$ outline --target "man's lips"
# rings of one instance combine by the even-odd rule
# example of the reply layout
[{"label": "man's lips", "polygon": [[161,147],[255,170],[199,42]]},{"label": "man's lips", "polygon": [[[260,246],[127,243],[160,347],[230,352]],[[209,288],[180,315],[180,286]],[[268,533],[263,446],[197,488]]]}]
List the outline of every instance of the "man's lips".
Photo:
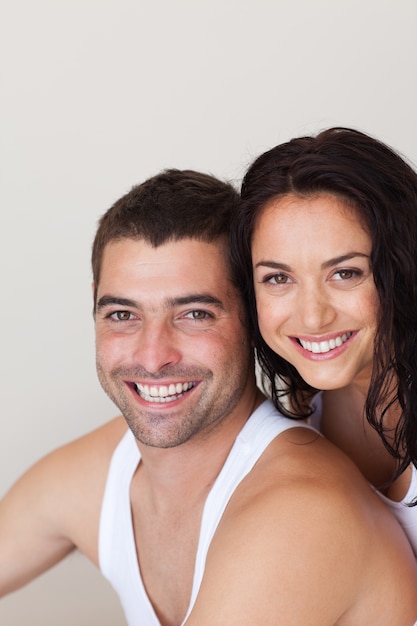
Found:
[{"label": "man's lips", "polygon": [[347,332],[336,336],[330,339],[317,341],[311,340],[307,340],[296,338],[296,341],[301,345],[303,349],[309,352],[316,354],[322,354],[330,352],[335,349],[341,346],[354,334],[350,331]]},{"label": "man's lips", "polygon": [[163,403],[172,402],[182,397],[187,392],[194,388],[197,383],[194,380],[189,382],[181,383],[180,382],[163,385],[135,383],[132,383],[133,388],[142,399],[148,402]]}]

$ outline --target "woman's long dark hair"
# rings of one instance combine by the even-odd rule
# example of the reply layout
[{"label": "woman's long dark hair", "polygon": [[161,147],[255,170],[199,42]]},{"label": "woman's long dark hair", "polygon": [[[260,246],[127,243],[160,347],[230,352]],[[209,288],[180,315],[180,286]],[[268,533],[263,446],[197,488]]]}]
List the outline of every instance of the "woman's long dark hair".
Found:
[{"label": "woman's long dark hair", "polygon": [[[373,370],[365,407],[367,419],[380,435],[386,447],[399,462],[398,474],[412,461],[417,466],[417,174],[400,156],[389,147],[361,132],[346,128],[331,128],[314,137],[301,137],[277,146],[257,158],[247,172],[242,183],[241,202],[232,230],[231,243],[232,260],[239,275],[240,287],[248,302],[258,358],[276,407],[288,417],[304,418],[312,413],[310,401],[316,391],[303,380],[295,368],[269,348],[261,336],[257,322],[251,255],[251,242],[257,219],[264,208],[272,199],[289,194],[311,197],[323,193],[335,195],[353,206],[372,237],[371,265],[380,304],[380,312],[375,343]],[[384,417],[388,409],[397,402],[402,412],[394,433],[385,426]]]}]

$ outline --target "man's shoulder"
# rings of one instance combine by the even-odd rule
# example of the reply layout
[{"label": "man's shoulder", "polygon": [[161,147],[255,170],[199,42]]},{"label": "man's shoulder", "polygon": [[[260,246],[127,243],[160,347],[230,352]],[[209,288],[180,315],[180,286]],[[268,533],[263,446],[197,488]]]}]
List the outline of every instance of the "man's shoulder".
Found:
[{"label": "man's shoulder", "polygon": [[123,418],[115,418],[92,431],[52,451],[42,458],[21,477],[22,488],[42,503],[45,513],[55,517],[58,525],[70,535],[83,527],[82,517],[98,518],[100,508],[109,466],[112,455],[127,428]]},{"label": "man's shoulder", "polygon": [[[346,611],[354,617],[344,623],[366,623],[355,618],[359,610],[372,616],[379,614],[376,608],[380,594],[387,593],[387,606],[392,604],[394,594],[402,590],[399,574],[405,573],[417,581],[414,561],[398,525],[349,459],[316,432],[302,428],[294,428],[281,433],[268,447],[255,466],[237,488],[215,533],[207,559],[206,573],[201,595],[203,610],[208,598],[215,596],[232,581],[235,588],[229,588],[227,600],[231,613],[242,606],[242,593],[247,614],[267,617],[272,610],[280,613],[284,623],[334,624]],[[386,570],[386,579],[382,580],[378,573]],[[205,623],[196,612],[197,623]],[[408,602],[413,594],[408,587]],[[267,607],[263,614],[263,601]]]},{"label": "man's shoulder", "polygon": [[264,541],[275,549],[286,553],[286,546],[292,546],[288,557],[294,556],[294,551],[311,555],[309,564],[314,564],[314,558],[331,563],[332,558],[342,559],[348,576],[350,567],[352,572],[376,571],[383,564],[395,561],[395,553],[409,553],[409,546],[397,521],[352,461],[339,449],[316,431],[303,428],[294,428],[285,431],[270,444],[253,469],[236,492],[229,511],[231,525],[245,533],[256,525],[270,525],[260,536],[260,547]]},{"label": "man's shoulder", "polygon": [[[310,576],[322,575],[324,580],[334,563],[340,561],[339,578],[346,585],[356,586],[358,576],[387,560],[386,542],[401,542],[401,532],[396,522],[355,466],[341,451],[314,431],[302,428],[295,428],[283,432],[270,444],[253,469],[237,488],[219,527],[217,540],[223,549],[234,541],[250,542],[251,548],[265,559],[269,553],[287,564],[287,575],[294,574],[295,580],[300,561],[304,562],[305,584]],[[271,572],[278,576],[273,561]]]},{"label": "man's shoulder", "polygon": [[[302,521],[306,523],[305,511],[311,509],[308,522],[310,528],[315,519],[318,523],[317,532],[322,532],[325,526],[332,526],[332,518],[337,517],[339,527],[349,524],[348,519],[359,513],[360,518],[369,511],[370,520],[374,515],[374,507],[379,510],[384,509],[376,495],[349,458],[314,430],[297,427],[296,422],[293,428],[284,431],[271,442],[253,469],[244,480],[236,491],[230,509],[231,513],[236,506],[236,515],[241,507],[255,516],[263,516],[267,511],[279,520],[285,513],[285,519],[295,519],[304,511]],[[326,524],[325,515],[329,521]]]}]

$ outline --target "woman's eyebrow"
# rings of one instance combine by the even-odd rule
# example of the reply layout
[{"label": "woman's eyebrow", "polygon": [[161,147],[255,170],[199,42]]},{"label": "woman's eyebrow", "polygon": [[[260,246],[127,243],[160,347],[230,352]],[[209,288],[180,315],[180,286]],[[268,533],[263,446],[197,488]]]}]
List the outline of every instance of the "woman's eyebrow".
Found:
[{"label": "woman's eyebrow", "polygon": [[[335,257],[324,262],[321,266],[324,269],[330,268],[336,265],[352,259],[358,257],[369,259],[369,255],[359,252],[354,251],[354,252],[349,253]],[[255,264],[255,268],[259,267],[263,267],[291,272],[292,270],[291,266],[281,262],[266,260],[261,260]]]},{"label": "woman's eyebrow", "polygon": [[255,268],[260,267],[265,267],[273,269],[277,269],[286,271],[290,272],[292,268],[288,265],[280,262],[265,260],[261,260],[255,264]]},{"label": "woman's eyebrow", "polygon": [[352,259],[358,257],[369,259],[369,255],[364,253],[360,252],[353,251],[353,252],[336,257],[327,261],[322,264],[322,269],[326,269],[338,264],[343,263]]}]

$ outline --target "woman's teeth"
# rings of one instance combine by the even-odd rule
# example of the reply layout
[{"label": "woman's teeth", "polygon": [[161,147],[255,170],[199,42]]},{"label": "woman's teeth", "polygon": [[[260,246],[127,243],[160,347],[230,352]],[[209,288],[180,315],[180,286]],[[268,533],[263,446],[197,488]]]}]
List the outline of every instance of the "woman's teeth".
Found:
[{"label": "woman's teeth", "polygon": [[302,347],[306,350],[313,353],[325,353],[330,351],[340,346],[348,340],[351,336],[353,332],[347,332],[333,339],[326,341],[315,342],[305,341],[300,339],[298,340]]}]

